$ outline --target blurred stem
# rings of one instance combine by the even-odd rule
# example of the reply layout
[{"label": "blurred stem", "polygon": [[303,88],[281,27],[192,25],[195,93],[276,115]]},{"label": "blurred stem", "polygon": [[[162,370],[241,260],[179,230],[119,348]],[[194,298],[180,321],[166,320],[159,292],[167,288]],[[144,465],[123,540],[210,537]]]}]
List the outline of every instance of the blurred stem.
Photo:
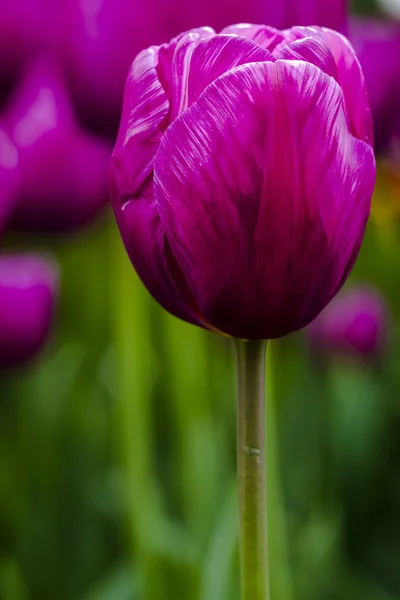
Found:
[{"label": "blurred stem", "polygon": [[231,592],[232,572],[234,567],[237,568],[236,563],[237,537],[237,486],[236,479],[229,489],[227,497],[220,511],[220,517],[206,553],[200,589],[200,600],[229,600]]},{"label": "blurred stem", "polygon": [[237,448],[238,474],[240,563],[241,577],[241,600],[267,600],[269,596],[269,579],[267,529],[266,468],[265,445],[265,364],[266,341],[247,341],[235,340],[237,360],[238,398],[238,425]]},{"label": "blurred stem", "polygon": [[168,315],[164,315],[168,346],[167,362],[169,383],[171,387],[170,402],[173,407],[176,424],[175,434],[177,446],[177,456],[176,469],[180,487],[184,519],[201,548],[208,538],[219,492],[220,478],[218,478],[219,466],[217,431],[212,418],[211,395],[209,391],[209,380],[206,376],[207,368],[207,333]]},{"label": "blurred stem", "polygon": [[267,372],[266,387],[266,437],[268,441],[267,446],[267,481],[268,529],[270,556],[270,583],[271,595],[274,600],[292,600],[294,596],[292,576],[289,559],[287,518],[282,499],[282,489],[279,464],[279,443],[277,437],[277,402],[275,384],[275,350],[277,341],[268,341],[266,367]]},{"label": "blurred stem", "polygon": [[126,495],[131,545],[135,563],[139,568],[142,582],[144,599],[153,600],[164,597],[156,556],[159,535],[163,525],[160,497],[153,471],[152,402],[150,366],[151,362],[150,347],[150,319],[148,313],[148,302],[145,291],[129,262],[118,236],[114,236],[113,265],[115,280],[113,288],[115,296],[113,300],[118,382],[118,420],[119,438],[126,477]]}]

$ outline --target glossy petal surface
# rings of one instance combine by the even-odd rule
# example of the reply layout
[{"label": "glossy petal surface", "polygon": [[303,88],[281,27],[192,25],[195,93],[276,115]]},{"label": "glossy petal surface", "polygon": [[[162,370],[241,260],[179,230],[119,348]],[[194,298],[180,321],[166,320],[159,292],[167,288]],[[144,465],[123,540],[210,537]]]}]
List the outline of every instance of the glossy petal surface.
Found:
[{"label": "glossy petal surface", "polygon": [[364,76],[358,59],[353,48],[345,37],[331,30],[323,29],[324,34],[328,40],[337,66],[339,83],[343,91],[351,132],[360,139],[367,141],[371,145],[373,145],[373,130],[372,121]]},{"label": "glossy petal surface", "polygon": [[149,290],[167,310],[185,320],[196,320],[195,316],[178,293],[166,263],[164,248],[164,232],[153,197],[152,175],[154,158],[167,122],[169,107],[167,96],[159,80],[156,68],[158,61],[158,49],[154,47],[140,54],[134,62],[127,82],[121,126],[111,165],[111,191],[115,213],[126,246],[131,259],[143,282]]},{"label": "glossy petal surface", "polygon": [[243,24],[228,27],[218,36],[211,28],[200,28],[180,35],[167,44],[144,51],[134,62],[127,82],[121,126],[112,162],[111,181],[114,209],[127,250],[138,273],[153,296],[168,310],[183,319],[245,339],[279,337],[308,324],[341,288],[354,264],[368,219],[375,174],[370,115],[362,73],[354,52],[347,40],[333,31],[317,27],[296,27],[281,32],[270,27]]},{"label": "glossy petal surface", "polygon": [[[337,84],[312,65],[293,61],[276,61],[239,67],[211,84],[194,105],[177,118],[165,133],[155,164],[155,195],[172,249],[204,315],[216,327],[238,337],[276,337],[302,326],[316,316],[340,285],[347,266],[359,244],[369,212],[369,202],[373,184],[374,162],[372,150],[368,145],[355,139],[347,130],[341,91]],[[345,227],[350,228],[344,245],[339,235]]]},{"label": "glossy petal surface", "polygon": [[[212,36],[208,37],[189,34],[181,39],[176,46],[172,48],[173,52],[170,58],[172,65],[170,79],[171,83],[168,92],[170,105],[169,122],[173,121],[176,117],[193,103],[209,84],[226,72],[237,66],[251,62],[258,62],[270,60],[274,60],[272,55],[258,44],[245,38],[228,35]],[[159,68],[158,74],[162,82],[167,79],[167,74]]]}]

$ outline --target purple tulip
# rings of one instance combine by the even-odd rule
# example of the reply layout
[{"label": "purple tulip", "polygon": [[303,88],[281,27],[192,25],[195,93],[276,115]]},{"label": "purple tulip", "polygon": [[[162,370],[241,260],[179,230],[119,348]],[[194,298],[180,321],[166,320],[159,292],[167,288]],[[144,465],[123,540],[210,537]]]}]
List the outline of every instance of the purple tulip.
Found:
[{"label": "purple tulip", "polygon": [[56,21],[60,11],[55,9],[58,3],[53,0],[0,0],[0,88],[14,79],[26,61],[30,60],[35,53],[42,52],[45,48],[49,51],[55,50],[59,43],[60,33],[60,28]]},{"label": "purple tulip", "polygon": [[390,143],[393,130],[400,127],[400,24],[395,22],[375,21],[368,19],[361,19],[350,22],[350,36],[362,66],[367,86],[374,123],[376,150],[383,151],[387,149]]},{"label": "purple tulip", "polygon": [[40,60],[30,69],[25,79],[10,101],[5,113],[5,122],[9,133],[19,151],[21,186],[16,209],[11,221],[14,227],[25,230],[66,232],[86,224],[108,201],[107,169],[111,148],[102,140],[81,130],[75,119],[69,99],[57,69],[50,63]]},{"label": "purple tulip", "polygon": [[352,355],[367,358],[379,356],[383,349],[387,338],[388,328],[388,309],[382,296],[374,289],[365,287],[348,290],[337,297],[331,303],[311,325],[308,329],[310,340],[314,348],[323,353],[343,355]]},{"label": "purple tulip", "polygon": [[111,166],[111,191],[116,217],[127,249],[136,270],[152,295],[170,312],[182,319],[244,339],[278,338],[311,322],[343,285],[357,257],[368,217],[375,176],[371,120],[362,72],[352,48],[344,37],[328,29],[296,27],[282,32],[265,26],[239,25],[227,28],[221,35],[206,27],[183,34],[161,47],[154,46],[140,53],[133,63],[127,80],[121,124]]},{"label": "purple tulip", "polygon": [[262,23],[266,22],[276,27],[283,28],[299,24],[310,25],[322,25],[341,30],[345,30],[346,0],[323,3],[319,0],[286,0],[282,3],[271,0],[203,0],[199,3],[182,0],[98,0],[94,2],[84,2],[80,0],[65,0],[65,12],[64,58],[74,99],[82,116],[101,131],[112,133],[117,129],[124,83],[133,56],[150,45],[161,43],[182,31],[208,23],[218,30],[233,22],[245,21]]},{"label": "purple tulip", "polygon": [[57,274],[55,268],[49,261],[37,256],[27,255],[2,255],[0,259],[0,368],[17,366],[29,360],[42,346],[48,334],[54,310],[54,303],[57,285]]},{"label": "purple tulip", "polygon": [[19,182],[18,159],[18,152],[8,135],[0,124],[0,237],[2,233],[14,207]]}]

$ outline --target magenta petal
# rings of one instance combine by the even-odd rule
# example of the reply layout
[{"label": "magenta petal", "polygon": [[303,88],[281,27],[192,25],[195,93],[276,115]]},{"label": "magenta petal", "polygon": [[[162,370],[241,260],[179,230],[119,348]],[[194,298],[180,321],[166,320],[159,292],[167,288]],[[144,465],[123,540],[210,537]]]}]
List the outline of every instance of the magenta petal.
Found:
[{"label": "magenta petal", "polygon": [[[157,207],[154,201],[152,185],[150,182],[147,186],[142,187],[142,196],[129,201],[121,206],[117,197],[114,205],[117,221],[129,256],[139,276],[149,291],[165,309],[181,319],[201,325],[197,313],[197,308],[192,301],[191,296],[186,299],[178,292],[166,256],[168,241],[166,240],[164,228],[160,220]],[[114,200],[117,194],[116,185],[111,181],[111,189]]]},{"label": "magenta petal", "polygon": [[273,51],[274,57],[279,58],[304,60],[316,65],[329,75],[333,76],[337,80],[343,91],[349,127],[353,135],[373,145],[373,137],[372,120],[369,106],[366,86],[361,67],[355,52],[349,41],[342,35],[327,28],[315,27],[300,27],[296,26],[283,32],[284,39]]},{"label": "magenta petal", "polygon": [[329,44],[337,66],[338,74],[338,80],[344,94],[346,106],[346,110],[351,130],[354,135],[360,139],[367,141],[372,147],[374,139],[372,119],[368,99],[367,90],[363,73],[359,61],[353,48],[348,40],[342,35],[329,29],[323,28],[322,30]]},{"label": "magenta petal", "polygon": [[221,32],[221,34],[236,35],[253,41],[260,45],[264,48],[272,52],[275,47],[285,39],[282,32],[272,27],[264,25],[255,25],[244,23],[233,25],[224,28]]},{"label": "magenta petal", "polygon": [[119,189],[124,199],[134,198],[152,171],[154,158],[165,127],[169,109],[169,105],[166,94],[159,80],[156,69],[158,62],[158,47],[151,47],[138,55],[132,65],[126,83],[123,109],[118,136],[112,159],[112,167],[118,178]]},{"label": "magenta petal", "polygon": [[190,60],[190,66],[187,77],[187,90],[185,90],[186,102],[182,107],[183,109],[191,105],[205,89],[208,85],[225,73],[243,64],[270,61],[274,61],[274,58],[270,52],[251,40],[239,37],[227,35],[221,35],[207,40],[200,41],[194,48]]},{"label": "magenta petal", "polygon": [[287,60],[301,60],[312,64],[318,67],[325,73],[333,77],[338,81],[338,76],[336,64],[334,58],[330,49],[322,35],[314,34],[312,36],[298,39],[280,47],[280,50],[277,49],[273,52],[275,57]]},{"label": "magenta petal", "polygon": [[57,273],[55,267],[48,261],[37,256],[12,255],[0,256],[0,368],[16,366],[30,359],[42,346],[47,336],[53,315],[56,290],[57,286]]},{"label": "magenta petal", "polygon": [[111,193],[115,215],[130,258],[141,279],[151,294],[171,313],[185,320],[197,322],[197,318],[192,309],[178,293],[166,261],[164,231],[153,196],[152,176],[154,157],[159,145],[163,131],[167,124],[169,108],[166,92],[160,82],[157,71],[158,63],[158,48],[154,47],[141,53],[134,61],[126,86],[122,119],[117,143],[112,157],[110,173]]},{"label": "magenta petal", "polygon": [[168,118],[168,123],[175,118],[179,111],[186,88],[191,55],[195,47],[200,40],[214,37],[216,35],[214,30],[208,27],[191,30],[182,34],[173,39],[169,44],[165,44],[159,48],[158,57],[157,73],[160,81],[167,96],[170,107]]},{"label": "magenta petal", "polygon": [[311,321],[331,298],[341,284],[348,265],[356,255],[368,216],[374,176],[374,160],[371,148],[351,135],[347,130],[341,91],[337,83],[314,66],[305,63],[280,60],[239,67],[216,80],[166,131],[155,161],[155,196],[171,247],[203,314],[216,328],[239,337],[269,338],[280,336]]},{"label": "magenta petal", "polygon": [[[211,35],[212,30],[204,30],[209,35],[200,35],[196,32],[191,32],[181,37],[175,48],[172,44],[167,48],[160,51],[160,60],[163,53],[163,71],[158,70],[160,79],[169,90],[171,109],[169,116],[170,123],[184,110],[193,103],[206,87],[218,77],[229,70],[241,64],[270,60],[274,60],[272,55],[253,41],[240,37],[228,35]],[[168,53],[170,67],[168,73],[166,69],[166,53]]]}]

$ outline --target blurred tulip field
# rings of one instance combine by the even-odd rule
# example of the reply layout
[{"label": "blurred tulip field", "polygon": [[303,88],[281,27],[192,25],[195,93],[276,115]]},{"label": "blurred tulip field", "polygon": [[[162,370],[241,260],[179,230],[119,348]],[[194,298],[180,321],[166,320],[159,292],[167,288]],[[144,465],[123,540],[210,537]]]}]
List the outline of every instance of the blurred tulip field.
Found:
[{"label": "blurred tulip field", "polygon": [[236,467],[236,390],[234,349],[230,339],[182,322],[163,310],[148,293],[128,260],[109,201],[108,180],[109,161],[117,133],[126,71],[136,54],[148,45],[161,43],[191,27],[210,25],[218,29],[236,22],[266,23],[283,28],[298,24],[324,25],[348,34],[364,68],[374,122],[377,176],[370,220],[359,257],[345,288],[311,327],[268,343],[266,405],[268,506],[271,600],[400,600],[400,0],[359,0],[348,7],[343,0],[217,1],[149,0],[0,0],[0,600],[240,600]]}]

